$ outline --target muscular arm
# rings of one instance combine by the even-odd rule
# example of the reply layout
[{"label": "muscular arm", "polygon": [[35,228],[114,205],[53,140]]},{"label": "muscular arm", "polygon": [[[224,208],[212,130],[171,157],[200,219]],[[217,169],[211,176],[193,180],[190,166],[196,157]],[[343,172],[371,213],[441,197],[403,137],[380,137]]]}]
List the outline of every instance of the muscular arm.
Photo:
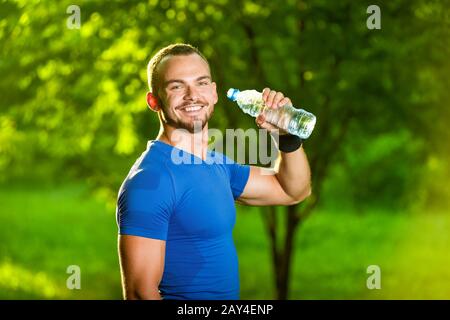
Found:
[{"label": "muscular arm", "polygon": [[270,205],[292,205],[300,202],[306,198],[311,194],[310,178],[311,174],[306,155],[302,147],[296,151],[289,153],[285,153],[281,152],[274,169],[252,166],[250,168],[250,175],[247,183],[242,193],[237,202],[242,204],[263,206]]},{"label": "muscular arm", "polygon": [[308,161],[303,148],[303,146],[296,151],[289,153],[280,152],[281,155],[279,165],[279,169],[276,175],[277,179],[285,193],[295,200],[302,201],[311,194],[311,173]]},{"label": "muscular arm", "polygon": [[135,236],[125,235],[119,235],[118,245],[122,278],[122,282],[124,298],[128,300],[132,299],[161,300],[158,288],[163,273],[165,252],[165,241]]},{"label": "muscular arm", "polygon": [[[298,150],[288,153],[280,152],[274,169],[268,169],[255,166],[251,166],[249,178],[243,192],[237,201],[240,203],[250,205],[292,205],[298,203],[303,200],[311,194],[311,173],[308,161],[302,146]],[[286,97],[281,93],[265,88],[263,91],[263,98],[268,108],[279,108],[287,104],[292,105],[290,99]],[[265,128],[271,132],[279,129],[266,121],[263,113],[257,117],[256,122],[261,128]]]}]

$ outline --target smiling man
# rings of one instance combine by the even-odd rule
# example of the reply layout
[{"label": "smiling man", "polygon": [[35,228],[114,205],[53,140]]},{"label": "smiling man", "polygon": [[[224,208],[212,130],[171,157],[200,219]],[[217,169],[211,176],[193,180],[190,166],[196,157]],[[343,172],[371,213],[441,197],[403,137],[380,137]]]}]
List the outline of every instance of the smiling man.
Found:
[{"label": "smiling man", "polygon": [[[119,252],[124,298],[129,299],[239,299],[239,284],[238,261],[232,235],[236,217],[235,201],[245,205],[292,205],[298,203],[310,195],[310,169],[300,138],[280,133],[279,144],[280,153],[276,168],[270,169],[236,163],[221,154],[208,150],[208,124],[218,100],[216,83],[212,81],[209,65],[205,57],[193,46],[186,44],[174,44],[160,50],[150,61],[148,69],[150,91],[147,95],[147,101],[151,110],[156,112],[160,120],[160,130],[156,139],[148,141],[147,148],[134,164],[119,191],[116,213],[119,230]],[[265,88],[262,94],[268,108],[277,108],[292,102],[281,93]],[[174,153],[198,160],[193,163],[176,164],[173,160]],[[276,127],[267,123],[262,114],[255,120],[259,127],[276,132]],[[268,174],[267,170],[273,170],[272,174]]]}]

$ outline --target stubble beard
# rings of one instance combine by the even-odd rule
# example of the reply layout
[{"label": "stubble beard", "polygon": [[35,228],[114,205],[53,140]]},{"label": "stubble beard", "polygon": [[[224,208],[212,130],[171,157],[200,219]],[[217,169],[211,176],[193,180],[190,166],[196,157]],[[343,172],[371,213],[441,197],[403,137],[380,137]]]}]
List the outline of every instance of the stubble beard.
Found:
[{"label": "stubble beard", "polygon": [[186,129],[189,133],[193,134],[198,133],[203,130],[206,125],[211,117],[213,112],[208,112],[210,107],[208,104],[204,104],[206,109],[203,114],[199,116],[191,117],[191,121],[186,121],[183,119],[175,119],[170,116],[165,110],[167,110],[164,105],[163,110],[163,121],[167,124],[177,129]]}]

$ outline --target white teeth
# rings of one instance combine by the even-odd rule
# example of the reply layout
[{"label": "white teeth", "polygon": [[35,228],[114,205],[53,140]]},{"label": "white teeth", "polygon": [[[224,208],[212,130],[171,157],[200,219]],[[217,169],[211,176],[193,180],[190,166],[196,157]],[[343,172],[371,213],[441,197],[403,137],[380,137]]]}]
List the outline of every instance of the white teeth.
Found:
[{"label": "white teeth", "polygon": [[199,110],[203,107],[201,106],[195,106],[191,107],[188,107],[184,108],[184,111],[190,112]]}]

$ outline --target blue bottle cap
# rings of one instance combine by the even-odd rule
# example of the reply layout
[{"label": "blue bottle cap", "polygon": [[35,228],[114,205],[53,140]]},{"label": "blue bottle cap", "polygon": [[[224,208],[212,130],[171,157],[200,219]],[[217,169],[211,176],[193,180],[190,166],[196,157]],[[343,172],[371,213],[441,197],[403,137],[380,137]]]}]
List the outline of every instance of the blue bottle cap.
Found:
[{"label": "blue bottle cap", "polygon": [[230,100],[235,101],[236,101],[237,97],[237,95],[240,91],[240,90],[232,88],[230,88],[227,92],[227,96]]}]

